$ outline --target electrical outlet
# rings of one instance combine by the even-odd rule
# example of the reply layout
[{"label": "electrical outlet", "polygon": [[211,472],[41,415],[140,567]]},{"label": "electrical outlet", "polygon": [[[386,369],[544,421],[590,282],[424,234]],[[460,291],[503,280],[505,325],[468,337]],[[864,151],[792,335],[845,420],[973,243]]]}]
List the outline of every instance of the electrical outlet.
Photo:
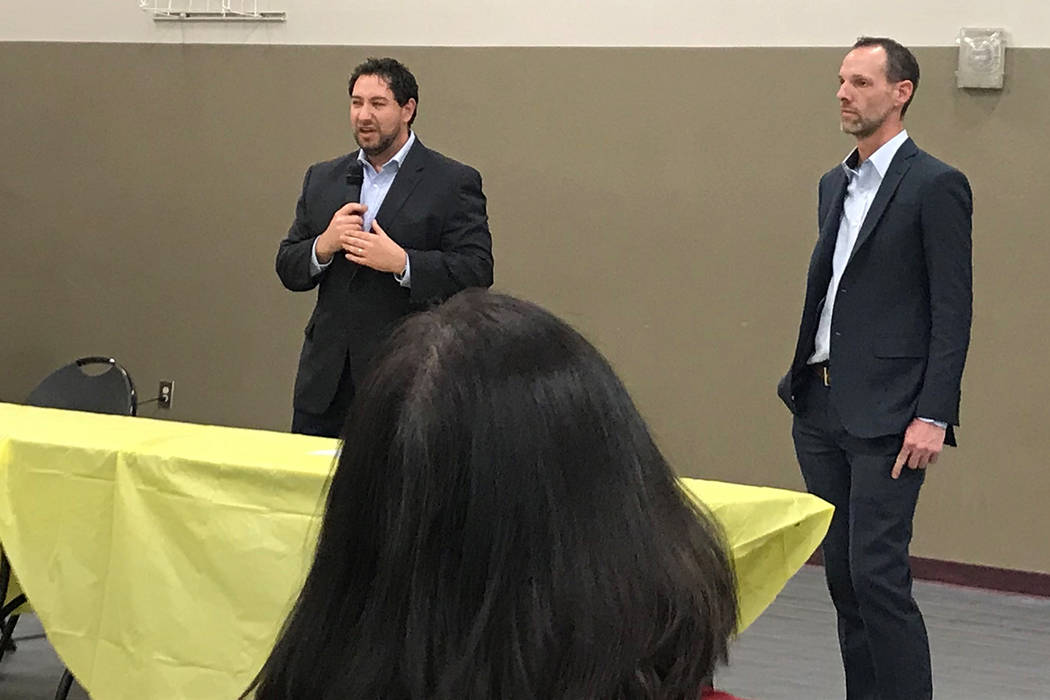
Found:
[{"label": "electrical outlet", "polygon": [[172,403],[174,387],[174,380],[160,380],[157,398],[158,407],[162,409],[170,409]]}]

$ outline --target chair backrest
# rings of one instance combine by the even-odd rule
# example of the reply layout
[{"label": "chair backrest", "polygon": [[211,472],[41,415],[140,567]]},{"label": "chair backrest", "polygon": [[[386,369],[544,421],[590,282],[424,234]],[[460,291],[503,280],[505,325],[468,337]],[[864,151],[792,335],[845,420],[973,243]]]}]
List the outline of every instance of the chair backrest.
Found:
[{"label": "chair backrest", "polygon": [[137,410],[137,399],[134,385],[128,373],[115,359],[106,357],[83,357],[56,370],[46,377],[30,394],[26,401],[28,405],[44,407],[68,409],[110,414],[135,415]]}]

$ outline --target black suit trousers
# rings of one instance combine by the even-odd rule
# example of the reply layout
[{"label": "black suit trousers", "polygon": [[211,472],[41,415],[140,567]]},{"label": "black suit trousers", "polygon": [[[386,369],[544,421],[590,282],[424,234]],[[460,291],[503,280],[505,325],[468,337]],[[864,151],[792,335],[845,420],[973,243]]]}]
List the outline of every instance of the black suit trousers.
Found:
[{"label": "black suit trousers", "polygon": [[801,411],[794,417],[793,436],[797,456],[808,491],[832,503],[836,510],[822,547],[828,587],[837,612],[839,637],[846,678],[847,700],[926,700],[933,697],[928,637],[923,619],[912,594],[912,581],[908,553],[912,532],[912,520],[925,471],[904,468],[898,480],[891,479],[891,470],[903,441],[903,434],[863,439],[851,435],[844,429],[823,381],[808,369],[801,387]]},{"label": "black suit trousers", "polygon": [[338,438],[342,436],[344,427],[355,392],[355,387],[349,356],[347,356],[335,393],[328,407],[321,413],[317,414],[293,408],[293,417],[291,432],[317,436]]}]

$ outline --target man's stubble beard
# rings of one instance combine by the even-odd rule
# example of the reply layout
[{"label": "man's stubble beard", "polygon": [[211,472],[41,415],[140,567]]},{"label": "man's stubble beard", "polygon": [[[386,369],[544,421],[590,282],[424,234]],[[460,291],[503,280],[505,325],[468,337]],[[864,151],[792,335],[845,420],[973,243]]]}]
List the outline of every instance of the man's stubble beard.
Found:
[{"label": "man's stubble beard", "polygon": [[874,119],[867,119],[861,115],[857,115],[856,119],[850,121],[840,118],[840,128],[842,132],[849,134],[858,139],[867,138],[876,132],[885,122],[892,111],[892,107],[885,112]]},{"label": "man's stubble beard", "polygon": [[375,146],[367,146],[363,145],[358,137],[356,130],[354,136],[358,145],[367,156],[373,156],[378,155],[386,151],[393,143],[397,134],[393,134],[386,136],[380,134],[380,138],[378,142]]}]

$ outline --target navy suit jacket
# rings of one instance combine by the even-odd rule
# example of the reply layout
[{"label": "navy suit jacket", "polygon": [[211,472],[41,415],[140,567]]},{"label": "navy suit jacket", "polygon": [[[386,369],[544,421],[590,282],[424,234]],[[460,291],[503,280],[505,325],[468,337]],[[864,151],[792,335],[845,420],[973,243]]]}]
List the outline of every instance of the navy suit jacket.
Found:
[{"label": "navy suit jacket", "polygon": [[475,169],[426,148],[418,139],[407,154],[375,218],[385,232],[408,252],[412,288],[403,288],[391,274],[360,266],[337,253],[329,267],[316,277],[309,274],[313,240],[325,231],[334,213],[348,202],[360,202],[360,181],[348,176],[356,164],[357,152],[311,166],[306,172],[294,222],[278,248],[275,270],[285,287],[295,292],[319,288],[315,308],[306,326],[295,384],[293,408],[318,415],[329,407],[348,356],[356,382],[367,373],[376,348],[403,316],[445,299],[466,287],[490,287],[493,279],[493,258],[481,177]]},{"label": "navy suit jacket", "polygon": [[[866,438],[902,433],[912,419],[918,416],[943,421],[949,425],[946,443],[954,444],[953,425],[958,425],[961,379],[969,342],[972,310],[972,266],[971,259],[972,193],[965,175],[924,152],[908,138],[895,154],[868,212],[840,282],[833,311],[829,365],[830,398],[849,434]],[[794,414],[805,409],[796,401],[814,345],[815,334],[831,274],[833,257],[847,183],[847,176],[839,165],[820,178],[818,214],[819,236],[811,258],[799,334],[791,366],[777,388],[780,397]]]}]

